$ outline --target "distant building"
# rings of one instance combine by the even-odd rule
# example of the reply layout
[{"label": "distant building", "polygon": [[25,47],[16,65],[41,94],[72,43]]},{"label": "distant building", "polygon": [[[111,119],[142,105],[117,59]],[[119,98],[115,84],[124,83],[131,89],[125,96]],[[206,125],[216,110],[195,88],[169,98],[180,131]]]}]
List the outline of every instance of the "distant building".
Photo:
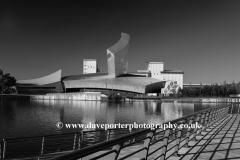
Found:
[{"label": "distant building", "polygon": [[[161,89],[165,87],[165,82],[155,78],[146,77],[144,76],[149,74],[149,71],[133,74],[127,72],[128,64],[127,58],[129,47],[130,35],[121,32],[121,37],[119,41],[115,44],[107,49],[107,62],[108,72],[106,73],[103,72],[99,73],[95,73],[80,75],[73,75],[62,78],[62,82],[64,86],[65,92],[78,92],[86,89],[91,90],[101,90],[121,92],[140,93],[140,94],[151,93],[161,93]],[[89,68],[88,65],[85,65],[85,68]],[[95,66],[97,67],[97,63]]]},{"label": "distant building", "polygon": [[83,62],[83,74],[96,73],[97,73],[97,60],[95,59],[84,59]]},{"label": "distant building", "polygon": [[146,62],[148,63],[148,67],[147,68],[151,73],[151,77],[154,78],[158,79],[163,80],[161,73],[164,69],[164,63],[162,62]]},{"label": "distant building", "polygon": [[179,88],[183,88],[183,76],[184,72],[180,70],[164,70],[164,63],[162,62],[147,62],[147,69],[150,73],[150,77],[158,79],[162,81],[166,81],[165,86],[162,90],[161,93],[166,95],[173,94],[177,93],[177,92]]},{"label": "distant building", "polygon": [[176,82],[176,84],[178,84],[180,88],[183,88],[183,76],[184,72],[180,70],[165,70],[161,72],[161,74],[163,78],[163,80],[177,81]]},{"label": "distant building", "polygon": [[[59,92],[78,92],[85,91],[85,89],[93,91],[111,91],[129,93],[133,93],[144,94],[151,93],[151,95],[156,95],[161,93],[162,89],[166,87],[166,81],[155,78],[151,78],[151,74],[149,70],[140,70],[134,73],[127,73],[128,63],[127,58],[129,47],[130,35],[125,33],[121,33],[121,37],[119,41],[109,48],[107,50],[107,57],[108,71],[107,73],[101,72],[98,68],[96,59],[83,59],[83,74],[73,75],[61,77],[61,70],[47,76],[35,79],[25,80],[17,80],[17,89],[18,93],[25,94],[43,94]],[[161,71],[163,71],[163,63],[160,63],[160,65],[155,65],[153,64],[151,69],[153,73],[157,73],[160,75]],[[154,68],[158,69],[159,66],[162,69],[155,71]]]}]

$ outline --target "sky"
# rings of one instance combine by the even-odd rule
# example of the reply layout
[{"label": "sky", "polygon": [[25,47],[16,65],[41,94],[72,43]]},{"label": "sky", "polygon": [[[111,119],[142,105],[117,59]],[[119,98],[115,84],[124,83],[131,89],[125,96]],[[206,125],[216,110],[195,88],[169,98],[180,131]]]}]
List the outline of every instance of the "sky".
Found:
[{"label": "sky", "polygon": [[103,72],[107,72],[107,54],[106,50],[117,42],[120,38],[121,32],[127,33],[131,36],[128,57],[128,72],[145,69],[147,62],[164,62],[164,69],[184,70],[184,83],[221,83],[226,80],[228,82],[240,82],[240,1],[236,0],[119,0],[65,0],[0,0],[0,67],[5,73],[9,73],[17,79],[29,79],[43,77],[62,68],[62,76],[82,74],[83,70],[83,59],[97,59],[99,68]]}]

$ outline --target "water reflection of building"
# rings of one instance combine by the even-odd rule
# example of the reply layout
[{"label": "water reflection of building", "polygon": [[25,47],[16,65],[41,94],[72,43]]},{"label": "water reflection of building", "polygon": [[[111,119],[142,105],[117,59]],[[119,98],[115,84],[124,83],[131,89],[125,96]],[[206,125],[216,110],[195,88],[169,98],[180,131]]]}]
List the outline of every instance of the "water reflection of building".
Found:
[{"label": "water reflection of building", "polygon": [[165,122],[180,118],[189,114],[194,113],[194,104],[192,103],[162,103],[162,108],[161,106],[162,111],[161,114],[162,112],[161,116],[163,117],[164,121]]},{"label": "water reflection of building", "polygon": [[109,107],[106,113],[106,123],[109,124],[114,124],[115,122],[115,118],[116,114],[115,116],[116,112],[115,114],[116,110],[115,107],[117,107],[117,110],[119,110],[119,106],[112,106],[113,107]]},{"label": "water reflection of building", "polygon": [[97,101],[79,101],[83,103],[82,104],[81,106],[83,106],[82,109],[83,109],[82,120],[82,124],[95,124],[96,122],[96,118],[98,114],[100,111],[100,103],[97,103]]},{"label": "water reflection of building", "polygon": [[161,115],[161,103],[157,102],[148,102],[150,103],[145,103],[145,113],[149,114],[147,116],[147,123],[150,124],[158,124],[163,122],[163,119]]}]

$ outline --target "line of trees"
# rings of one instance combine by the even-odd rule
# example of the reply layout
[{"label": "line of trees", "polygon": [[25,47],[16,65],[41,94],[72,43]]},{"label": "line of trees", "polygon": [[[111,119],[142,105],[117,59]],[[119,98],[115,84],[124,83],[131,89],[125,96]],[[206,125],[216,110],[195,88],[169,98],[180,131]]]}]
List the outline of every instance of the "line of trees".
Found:
[{"label": "line of trees", "polygon": [[0,94],[7,94],[16,93],[16,89],[14,87],[16,84],[16,79],[12,76],[10,76],[10,73],[8,73],[4,74],[2,70],[0,68]]},{"label": "line of trees", "polygon": [[191,84],[189,84],[189,87],[184,87],[184,88],[179,90],[180,94],[184,97],[229,97],[229,95],[236,94],[240,94],[240,82],[236,83],[234,81],[231,83],[226,83],[226,81],[224,81],[223,84],[217,84],[217,83],[209,85],[205,85],[199,84],[201,85],[197,87],[195,86],[191,86]]}]

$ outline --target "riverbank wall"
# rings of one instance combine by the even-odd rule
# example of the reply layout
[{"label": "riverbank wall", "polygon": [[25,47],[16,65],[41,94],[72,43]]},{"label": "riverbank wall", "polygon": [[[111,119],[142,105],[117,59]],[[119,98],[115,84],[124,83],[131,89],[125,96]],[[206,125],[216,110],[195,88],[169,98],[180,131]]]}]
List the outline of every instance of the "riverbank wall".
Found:
[{"label": "riverbank wall", "polygon": [[[71,100],[92,101],[111,101],[108,96],[104,95],[99,92],[80,92],[76,93],[49,93],[45,95],[30,95],[10,94],[6,94],[0,95],[0,99],[21,99],[42,100]],[[135,98],[129,98],[121,97],[123,98],[118,101],[129,102],[168,102],[189,103],[240,103],[240,98],[230,98],[232,97],[226,98],[176,98],[158,97],[152,98],[154,97],[143,98],[139,97]]]},{"label": "riverbank wall", "polygon": [[49,93],[45,95],[29,95],[11,94],[6,94],[0,95],[0,99],[18,99],[45,100],[70,100],[89,101],[111,101],[130,102],[157,102],[161,101],[159,97],[158,98],[154,97],[156,98],[149,97],[151,98],[127,98],[123,97],[117,100],[116,99],[112,99],[105,95],[100,93],[101,92],[80,92],[76,93]]},{"label": "riverbank wall", "polygon": [[129,98],[125,98],[124,101],[127,102],[161,102],[161,100],[159,99],[146,99],[148,98],[143,99],[139,99]]},{"label": "riverbank wall", "polygon": [[28,95],[14,94],[0,94],[0,99],[30,99],[30,96]]},{"label": "riverbank wall", "polygon": [[123,97],[118,99],[109,99],[109,97],[105,95],[100,93],[101,92],[79,92],[77,93],[50,93],[46,95],[30,95],[30,99],[35,100],[72,100],[89,101],[112,101],[129,102],[147,102],[145,101],[153,102],[157,102],[161,101],[160,98],[151,98],[153,97],[147,98],[127,98]]},{"label": "riverbank wall", "polygon": [[160,100],[163,102],[178,102],[182,103],[180,102],[185,103],[240,103],[240,98],[164,98]]},{"label": "riverbank wall", "polygon": [[90,93],[86,92],[82,93],[78,92],[80,93],[51,93],[44,95],[31,95],[30,98],[32,100],[73,100],[90,101],[100,101],[101,99],[101,93],[99,92],[88,92]]}]

